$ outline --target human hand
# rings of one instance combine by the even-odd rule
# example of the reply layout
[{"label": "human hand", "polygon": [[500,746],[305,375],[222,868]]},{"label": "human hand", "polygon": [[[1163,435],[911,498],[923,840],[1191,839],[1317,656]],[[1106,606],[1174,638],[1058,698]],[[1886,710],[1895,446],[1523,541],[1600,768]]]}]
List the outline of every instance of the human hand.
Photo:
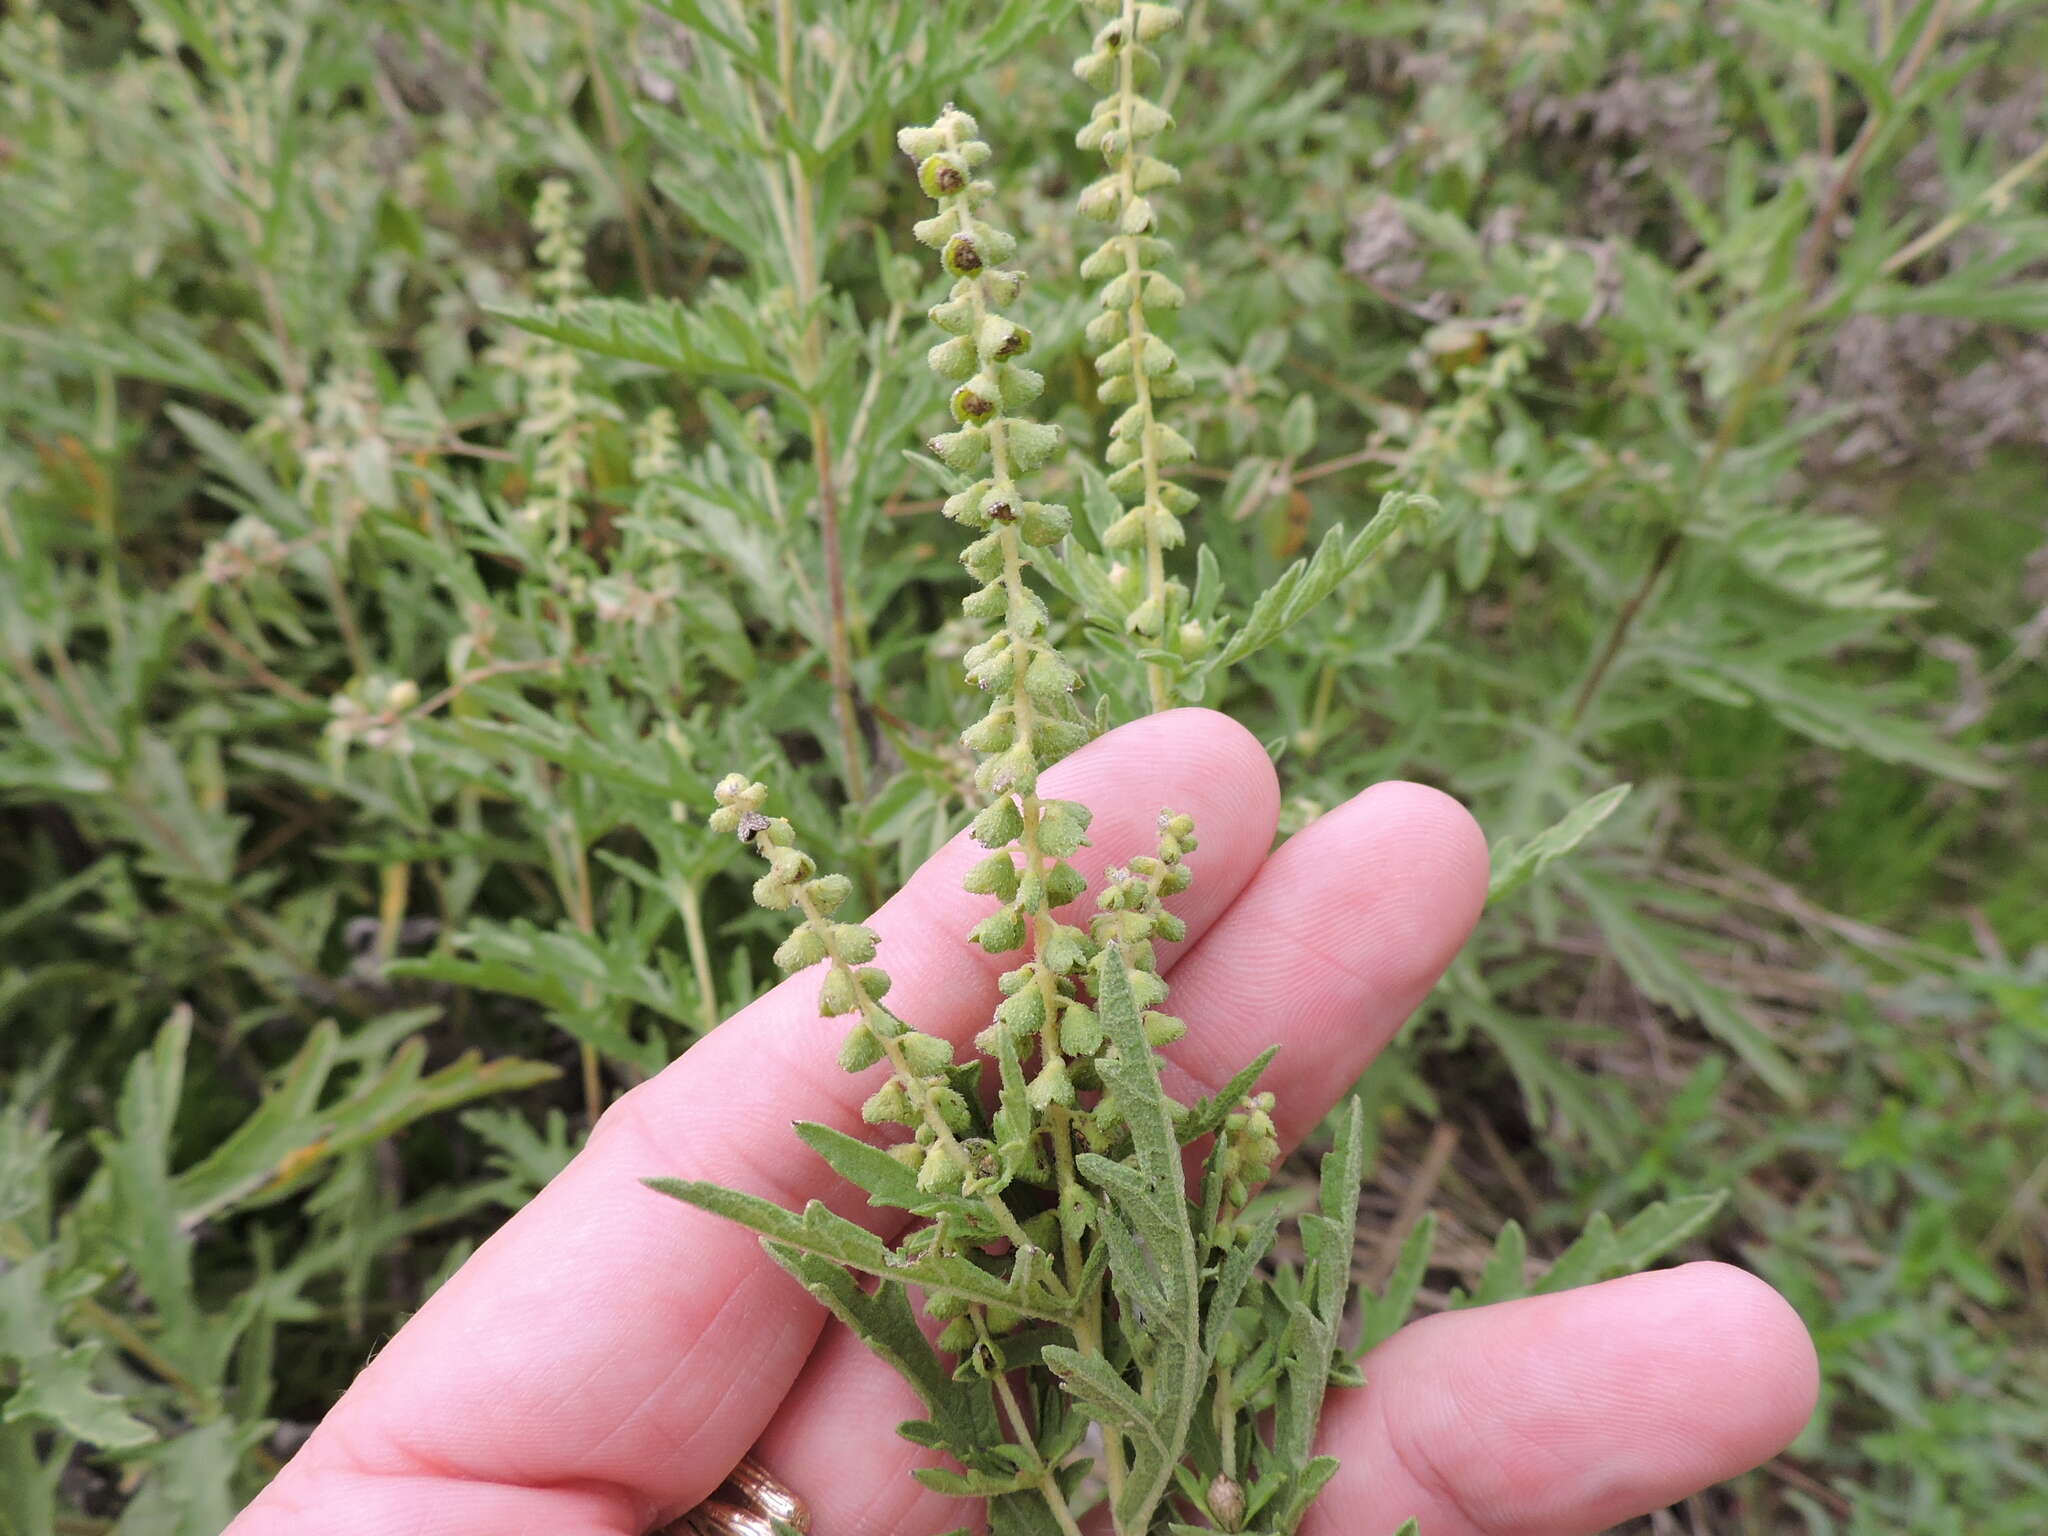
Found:
[{"label": "human hand", "polygon": [[[612,1107],[572,1166],[493,1236],[387,1345],[228,1536],[643,1536],[699,1502],[749,1449],[811,1506],[818,1536],[917,1536],[963,1525],[972,1511],[913,1482],[908,1470],[931,1459],[893,1430],[922,1411],[907,1387],[778,1268],[745,1230],[645,1190],[647,1174],[714,1181],[798,1207],[813,1198],[877,1227],[892,1221],[796,1143],[789,1122],[808,1117],[856,1133],[866,1085],[836,1067],[839,1023],[816,1016],[814,975],[792,977]],[[1429,1536],[1585,1536],[1751,1467],[1789,1442],[1812,1411],[1817,1370],[1804,1326],[1769,1286],[1726,1265],[1698,1264],[1412,1324],[1366,1360],[1367,1388],[1332,1394],[1322,1444],[1344,1463],[1304,1526],[1310,1536],[1390,1532],[1412,1515]],[[1186,943],[1161,948],[1189,1034],[1172,1049],[1168,1091],[1184,1101],[1211,1089],[1270,1043],[1284,1046],[1268,1075],[1283,1139],[1310,1132],[1428,991],[1469,932],[1486,894],[1486,846],[1468,814],[1437,791],[1395,782],[1371,788],[1269,853],[1279,800],[1272,768],[1256,740],[1219,714],[1184,709],[1123,726],[1052,771],[1046,789],[1094,807],[1093,846],[1076,863],[1090,876],[1149,847],[1161,805],[1192,813],[1203,837],[1196,883],[1175,905],[1189,925]],[[874,917],[897,1009],[920,1029],[963,1042],[985,1023],[995,962],[960,938],[985,900],[960,891],[959,876],[981,851],[957,838]]]}]

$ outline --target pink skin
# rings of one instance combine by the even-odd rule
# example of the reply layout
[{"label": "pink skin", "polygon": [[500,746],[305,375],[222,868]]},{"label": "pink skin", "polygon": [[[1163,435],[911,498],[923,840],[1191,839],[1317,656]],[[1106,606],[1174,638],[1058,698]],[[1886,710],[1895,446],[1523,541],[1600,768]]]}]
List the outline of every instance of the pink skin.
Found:
[{"label": "pink skin", "polygon": [[[703,1498],[750,1446],[809,1500],[820,1536],[926,1536],[963,1523],[963,1507],[923,1491],[905,1475],[920,1454],[892,1434],[916,1403],[737,1228],[649,1193],[637,1181],[650,1173],[716,1180],[795,1206],[812,1197],[887,1231],[790,1133],[799,1117],[858,1131],[858,1105],[873,1085],[834,1066],[843,1023],[816,1018],[812,975],[781,985],[612,1108],[574,1164],[487,1243],[384,1348],[230,1536],[640,1536]],[[1816,1364],[1803,1326],[1768,1286],[1725,1266],[1699,1265],[1434,1320],[1407,1328],[1370,1359],[1371,1388],[1334,1397],[1324,1445],[1345,1464],[1307,1527],[1310,1536],[1383,1532],[1418,1514],[1429,1536],[1564,1536],[1595,1531],[1751,1467],[1789,1442],[1812,1411]],[[1370,789],[1269,854],[1279,799],[1270,764],[1253,737],[1219,714],[1185,709],[1124,726],[1048,775],[1046,790],[1096,808],[1085,875],[1147,849],[1160,806],[1193,813],[1201,840],[1194,887],[1177,901],[1190,937],[1165,957],[1190,1035],[1171,1052],[1179,1096],[1222,1081],[1268,1042],[1284,1046],[1269,1076],[1289,1138],[1309,1130],[1420,1001],[1469,932],[1485,895],[1486,845],[1467,813],[1434,790],[1395,782]],[[985,1021],[989,977],[1002,965],[959,939],[986,902],[957,888],[977,849],[956,839],[875,917],[896,1008],[920,1027],[964,1044]]]}]

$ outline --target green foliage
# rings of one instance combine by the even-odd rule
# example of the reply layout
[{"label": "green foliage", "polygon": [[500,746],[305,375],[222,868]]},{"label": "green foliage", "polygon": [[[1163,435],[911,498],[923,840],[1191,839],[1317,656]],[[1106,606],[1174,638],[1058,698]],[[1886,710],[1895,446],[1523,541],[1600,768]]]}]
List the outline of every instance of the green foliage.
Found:
[{"label": "green foliage", "polygon": [[[1692,1525],[2033,1533],[2046,1523],[2034,1453],[2048,1426],[2039,1204],[2044,767],[2038,519],[2044,234],[2040,14],[2027,6],[1217,4],[1078,11],[1060,0],[585,3],[573,7],[43,0],[0,20],[0,846],[0,1531],[217,1531],[405,1311],[572,1154],[603,1104],[762,989],[783,936],[746,898],[756,874],[695,803],[708,771],[768,778],[817,859],[869,903],[978,813],[993,944],[1029,976],[985,1050],[1004,1091],[967,1133],[1027,1184],[1118,1048],[1076,952],[1113,945],[1135,987],[1170,898],[1165,859],[1096,893],[1102,930],[1036,922],[1086,820],[1050,802],[991,815],[960,733],[1039,688],[1058,727],[1032,760],[1163,700],[1227,707],[1275,750],[1292,830],[1377,776],[1424,778],[1470,802],[1495,840],[1497,906],[1442,990],[1365,1082],[1362,1154],[1405,1191],[1438,1115],[1464,1135],[1407,1234],[1364,1230],[1366,1343],[1447,1300],[1585,1282],[1662,1252],[1735,1256],[1790,1294],[1819,1334],[1824,1414],[1783,1468],[1682,1514]],[[927,517],[981,476],[896,451],[945,419],[912,313],[931,302],[901,231],[929,212],[892,138],[954,98],[1000,133],[1003,175],[969,217],[1018,234],[1033,282],[996,309],[1029,325],[1033,420],[1074,445],[1035,470],[1034,591],[952,619],[954,542]],[[1190,1229],[1237,1234],[1202,1276],[1201,1357],[1225,1286],[1247,1333],[1321,1319],[1319,1280],[1263,1259],[1310,1171],[1273,1162],[1253,1071],[1174,1123],[1227,1149]],[[1035,1402],[1035,1462],[1005,1458],[993,1389],[912,1340],[900,1294],[789,1244],[777,1256],[920,1383],[930,1435],[985,1492],[1076,1458],[1085,1416]],[[1202,1442],[1159,1505],[1178,1523],[1276,1525],[1313,1495],[1314,1462],[1251,1475],[1260,1417],[1314,1377],[1267,1354],[1236,1365],[1240,1461]],[[968,1182],[811,1127],[810,1145],[874,1194],[962,1235],[998,1221]],[[881,1049],[869,960],[845,960],[851,1060]],[[993,1341],[1033,1359],[1099,1358],[1044,1318]],[[1055,1530],[1042,1487],[992,1493],[999,1530]],[[960,687],[959,656],[994,636],[1002,690]],[[1148,1042],[1180,1022],[1141,1006]]]}]

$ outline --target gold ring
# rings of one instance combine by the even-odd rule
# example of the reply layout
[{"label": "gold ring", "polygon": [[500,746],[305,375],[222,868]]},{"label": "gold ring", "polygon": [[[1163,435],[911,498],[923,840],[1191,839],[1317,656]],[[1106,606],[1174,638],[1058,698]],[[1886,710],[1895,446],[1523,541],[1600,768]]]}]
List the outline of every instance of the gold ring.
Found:
[{"label": "gold ring", "polygon": [[713,1494],[665,1528],[666,1536],[778,1536],[778,1526],[805,1533],[811,1531],[811,1514],[804,1501],[750,1456],[743,1458]]}]

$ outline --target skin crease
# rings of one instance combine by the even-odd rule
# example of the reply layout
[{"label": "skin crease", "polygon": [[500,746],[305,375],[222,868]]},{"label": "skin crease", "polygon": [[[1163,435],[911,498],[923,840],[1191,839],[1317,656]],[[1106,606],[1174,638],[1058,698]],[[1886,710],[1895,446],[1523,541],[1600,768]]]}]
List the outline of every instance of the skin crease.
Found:
[{"label": "skin crease", "polygon": [[[637,1180],[652,1173],[715,1180],[793,1205],[815,1196],[885,1232],[891,1227],[794,1141],[788,1122],[811,1117],[853,1132],[869,1082],[833,1064],[843,1023],[815,1017],[816,975],[804,973],[749,1007],[612,1108],[572,1166],[500,1229],[382,1350],[270,1488],[229,1528],[232,1536],[639,1536],[699,1501],[750,1446],[809,1501],[819,1536],[923,1536],[963,1524],[964,1507],[925,1492],[905,1475],[921,1454],[892,1434],[916,1400],[734,1226],[650,1194]],[[1415,1514],[1429,1536],[1585,1536],[1751,1467],[1788,1443],[1810,1415],[1817,1383],[1812,1346],[1793,1311],[1762,1282],[1722,1265],[1694,1266],[1419,1322],[1374,1352],[1366,1390],[1332,1394],[1322,1446],[1345,1464],[1304,1528],[1310,1536],[1388,1532]],[[1184,1097],[1217,1083],[1270,1042],[1284,1047],[1269,1076],[1287,1139],[1309,1131],[1427,992],[1475,923],[1486,885],[1486,845],[1471,818],[1449,798],[1415,784],[1376,785],[1269,854],[1279,798],[1269,760],[1252,736],[1219,714],[1183,709],[1122,726],[1047,774],[1046,793],[1085,800],[1097,817],[1079,866],[1087,877],[1148,847],[1162,805],[1196,817],[1195,886],[1175,901],[1190,937],[1161,953],[1190,1034],[1173,1049],[1168,1091]],[[956,839],[875,916],[894,1007],[918,1026],[964,1044],[985,1020],[990,979],[1007,961],[968,948],[961,937],[987,902],[958,890],[959,874],[980,850]]]}]

